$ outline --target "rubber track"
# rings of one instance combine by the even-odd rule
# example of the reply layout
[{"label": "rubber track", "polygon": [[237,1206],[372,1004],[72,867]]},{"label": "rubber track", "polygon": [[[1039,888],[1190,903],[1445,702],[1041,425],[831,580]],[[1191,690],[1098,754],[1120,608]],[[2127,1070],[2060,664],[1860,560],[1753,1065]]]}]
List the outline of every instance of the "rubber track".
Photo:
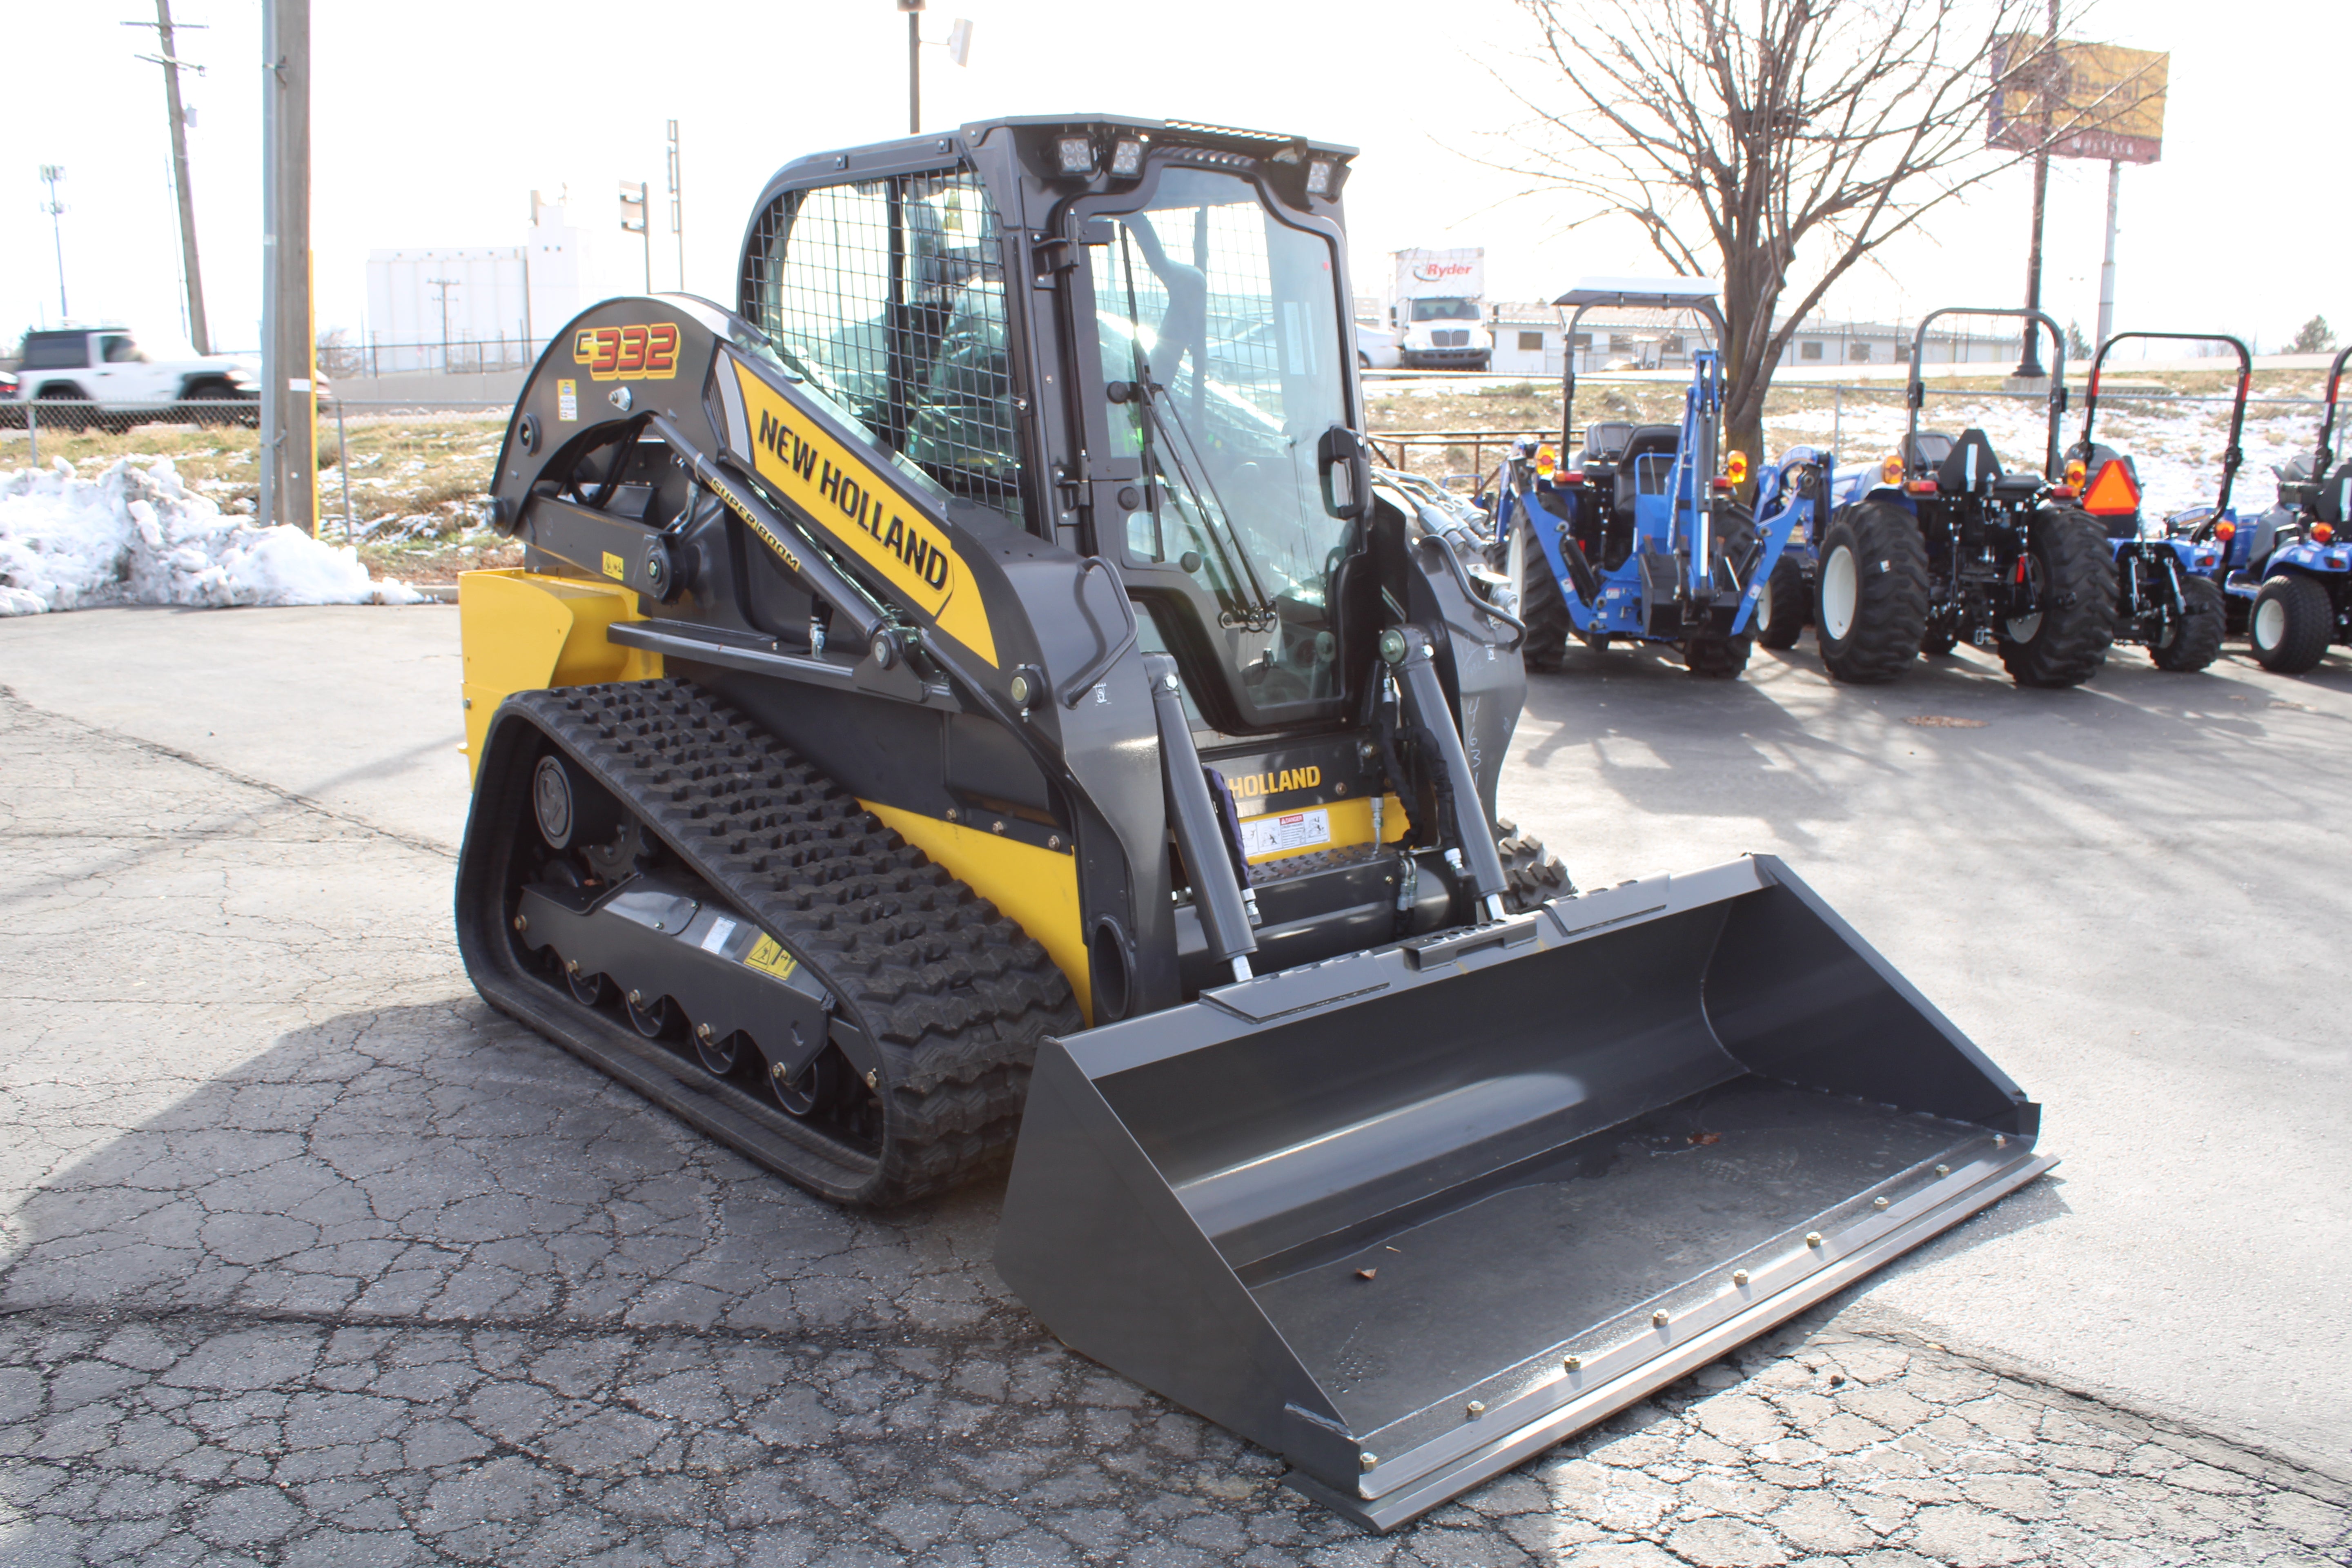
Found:
[{"label": "rubber track", "polygon": [[1996,645],[2003,664],[2018,686],[2057,689],[2080,684],[2099,672],[2113,639],[2118,591],[2113,552],[2099,523],[2079,509],[2063,508],[2038,512],[2030,524],[2031,546],[2041,555],[2044,574],[2044,593],[2053,602],[2072,596],[2072,605],[2044,609],[2034,641],[2020,644],[2001,636]]},{"label": "rubber track", "polygon": [[875,1041],[885,1061],[885,1136],[877,1170],[857,1202],[898,1203],[953,1186],[997,1163],[1016,1136],[1037,1039],[1085,1027],[1066,980],[1036,942],[780,742],[686,680],[661,679],[520,693],[509,700],[601,777],[697,873],[778,939],[833,992],[849,1018]]}]

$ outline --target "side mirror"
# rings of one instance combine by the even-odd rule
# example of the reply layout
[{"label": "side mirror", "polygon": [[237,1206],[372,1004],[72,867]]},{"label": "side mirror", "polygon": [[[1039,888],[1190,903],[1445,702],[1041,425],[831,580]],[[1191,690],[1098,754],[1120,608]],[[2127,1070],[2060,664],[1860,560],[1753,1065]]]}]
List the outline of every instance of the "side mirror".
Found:
[{"label": "side mirror", "polygon": [[1361,437],[1342,425],[1332,425],[1319,438],[1318,448],[1318,475],[1324,505],[1328,515],[1346,521],[1357,521],[1368,513],[1370,485],[1370,448]]}]

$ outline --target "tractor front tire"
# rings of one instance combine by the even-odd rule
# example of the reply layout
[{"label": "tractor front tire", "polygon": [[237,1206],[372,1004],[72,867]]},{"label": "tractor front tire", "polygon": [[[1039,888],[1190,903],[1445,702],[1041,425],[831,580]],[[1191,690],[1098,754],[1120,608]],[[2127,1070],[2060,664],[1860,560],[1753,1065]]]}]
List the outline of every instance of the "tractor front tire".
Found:
[{"label": "tractor front tire", "polygon": [[2015,683],[2022,688],[2062,689],[2082,684],[2100,669],[2113,638],[2117,595],[2113,551],[2100,525],[2083,510],[2068,508],[2038,511],[2028,527],[2027,568],[2038,575],[2041,609],[2030,616],[2005,619],[1995,627],[1999,654]]},{"label": "tractor front tire", "polygon": [[2325,587],[2306,576],[2282,574],[2269,578],[2259,591],[2249,616],[2249,634],[2255,657],[2264,668],[2274,673],[2302,674],[2318,666],[2333,636],[2336,618],[2334,605]]},{"label": "tractor front tire", "polygon": [[2186,620],[2164,644],[2149,646],[2148,656],[2158,669],[2179,672],[2193,672],[2204,669],[2219,657],[2222,647],[2226,610],[2220,587],[2203,577],[2188,577],[2185,583]]},{"label": "tractor front tire", "polygon": [[1905,509],[1885,501],[1866,500],[1838,513],[1825,531],[1816,573],[1814,623],[1824,666],[1833,679],[1851,684],[1882,683],[1898,678],[1918,656],[1927,619],[1928,575],[1925,544],[1916,520]]},{"label": "tractor front tire", "polygon": [[1811,598],[1801,564],[1785,555],[1776,565],[1758,603],[1751,623],[1755,643],[1769,649],[1785,650],[1795,647],[1811,615]]}]

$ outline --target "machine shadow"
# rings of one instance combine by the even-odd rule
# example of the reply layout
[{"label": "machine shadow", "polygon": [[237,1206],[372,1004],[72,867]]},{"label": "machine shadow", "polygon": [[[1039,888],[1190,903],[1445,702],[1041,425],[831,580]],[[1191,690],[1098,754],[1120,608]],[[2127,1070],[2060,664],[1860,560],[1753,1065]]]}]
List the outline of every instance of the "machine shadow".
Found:
[{"label": "machine shadow", "polygon": [[[748,1162],[469,996],[348,1015],[293,1032],[79,1157],[16,1198],[0,1265],[0,1311],[250,1311],[391,1322],[583,1321],[793,1332],[961,1331],[1019,1311],[989,1265],[1002,1177],[900,1212],[837,1209]],[[1034,1333],[1023,1314],[998,1327]]]}]

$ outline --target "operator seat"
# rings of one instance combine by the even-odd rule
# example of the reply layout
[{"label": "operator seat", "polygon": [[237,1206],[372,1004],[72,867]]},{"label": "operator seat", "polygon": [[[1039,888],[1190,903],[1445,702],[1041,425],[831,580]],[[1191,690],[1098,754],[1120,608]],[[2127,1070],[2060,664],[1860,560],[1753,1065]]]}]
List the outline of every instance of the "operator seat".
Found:
[{"label": "operator seat", "polygon": [[1614,478],[1614,506],[1620,517],[1633,518],[1639,489],[1639,459],[1662,454],[1672,456],[1678,448],[1681,432],[1677,425],[1646,425],[1634,427],[1618,461]]},{"label": "operator seat", "polygon": [[[2003,471],[1989,439],[1980,428],[1969,428],[1950,444],[1949,449],[1935,468],[1938,492],[1945,495],[1990,496]],[[1919,444],[1925,456],[1926,443],[1924,438]]]}]

